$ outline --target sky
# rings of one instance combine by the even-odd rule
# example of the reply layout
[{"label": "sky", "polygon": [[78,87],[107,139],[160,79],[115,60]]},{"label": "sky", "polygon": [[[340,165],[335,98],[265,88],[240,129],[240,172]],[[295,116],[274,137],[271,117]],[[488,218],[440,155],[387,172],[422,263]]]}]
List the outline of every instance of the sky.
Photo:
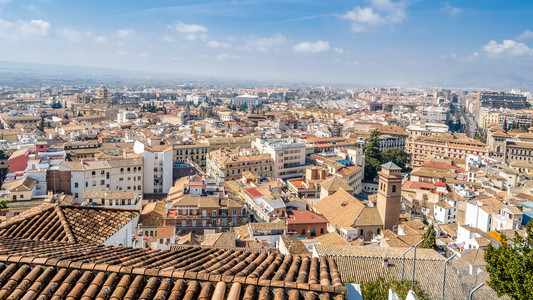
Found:
[{"label": "sky", "polygon": [[507,74],[514,73],[529,80],[533,79],[533,1],[491,0],[449,1],[427,0],[369,0],[357,1],[335,0],[238,0],[230,1],[186,0],[174,1],[156,0],[70,1],[48,0],[31,1],[19,0],[0,0],[0,60],[7,61],[95,67],[236,79],[364,84],[399,85],[444,80],[465,72],[474,71]]}]

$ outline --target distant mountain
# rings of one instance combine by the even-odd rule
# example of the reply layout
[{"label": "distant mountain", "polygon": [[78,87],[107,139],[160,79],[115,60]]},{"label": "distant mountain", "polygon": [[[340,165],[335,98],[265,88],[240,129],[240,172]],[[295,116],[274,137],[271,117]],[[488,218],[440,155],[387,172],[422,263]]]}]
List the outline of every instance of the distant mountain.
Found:
[{"label": "distant mountain", "polygon": [[481,90],[479,89],[502,90],[507,90],[515,88],[527,91],[533,90],[533,80],[527,80],[520,76],[513,73],[509,74],[503,74],[492,72],[482,72],[472,71],[463,73],[443,81],[439,85],[443,87],[453,88],[472,89]]}]

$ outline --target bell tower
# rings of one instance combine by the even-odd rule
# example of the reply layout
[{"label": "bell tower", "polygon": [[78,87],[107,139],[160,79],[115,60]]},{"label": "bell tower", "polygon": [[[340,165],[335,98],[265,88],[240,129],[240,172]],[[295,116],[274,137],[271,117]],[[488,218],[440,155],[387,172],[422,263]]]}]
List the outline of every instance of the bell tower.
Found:
[{"label": "bell tower", "polygon": [[392,230],[394,226],[399,224],[399,220],[401,203],[401,185],[402,183],[401,168],[396,165],[392,162],[382,165],[382,169],[379,173],[379,182],[377,200],[377,208],[383,224],[383,228],[386,229]]}]

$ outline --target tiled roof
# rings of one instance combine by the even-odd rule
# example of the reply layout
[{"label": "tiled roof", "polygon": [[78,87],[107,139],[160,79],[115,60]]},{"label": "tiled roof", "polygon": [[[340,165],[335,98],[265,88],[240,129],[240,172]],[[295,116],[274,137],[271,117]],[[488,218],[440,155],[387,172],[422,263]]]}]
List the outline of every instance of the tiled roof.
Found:
[{"label": "tiled roof", "polygon": [[344,245],[349,245],[349,243],[337,233],[335,232],[331,232],[317,237],[316,240],[317,240],[322,244]]},{"label": "tiled roof", "polygon": [[289,252],[290,254],[309,255],[309,251],[306,246],[305,246],[301,240],[295,237],[285,236],[282,235],[281,238],[282,239],[285,246]]},{"label": "tiled roof", "polygon": [[139,214],[139,212],[135,210],[110,208],[61,205],[42,204],[23,213],[0,225],[0,236],[4,237],[23,238],[44,241],[49,241],[75,243],[91,243],[98,244],[103,242]]},{"label": "tiled roof", "polygon": [[317,258],[246,251],[193,247],[184,248],[176,251],[166,251],[135,248],[109,247],[88,244],[72,245],[61,243],[15,239],[0,237],[0,294],[8,298],[19,298],[25,295],[55,299],[238,299],[345,299],[346,289],[342,284],[334,259]]},{"label": "tiled roof", "polygon": [[346,180],[338,176],[333,176],[326,180],[321,183],[320,184],[321,187],[329,192],[336,192],[340,189],[345,189],[343,190],[347,191],[353,192],[353,190],[348,184]]},{"label": "tiled roof", "polygon": [[17,192],[30,191],[34,188],[37,183],[37,180],[27,177],[20,179],[12,182],[6,183],[2,187],[11,192]]},{"label": "tiled roof", "polygon": [[365,207],[357,217],[354,224],[353,225],[354,227],[375,226],[379,226],[377,227],[383,226],[383,223],[379,214],[377,207]]},{"label": "tiled roof", "polygon": [[[314,208],[320,213],[326,217],[331,225],[338,228],[345,227],[351,227],[354,223],[357,217],[365,207],[362,203],[344,190],[340,188],[337,192],[315,203]],[[338,212],[343,212],[342,214]]]},{"label": "tiled roof", "polygon": [[326,223],[329,221],[321,215],[316,213],[305,210],[294,210],[289,212],[288,211],[288,216],[286,219],[286,223],[289,224],[299,224],[320,223]]}]

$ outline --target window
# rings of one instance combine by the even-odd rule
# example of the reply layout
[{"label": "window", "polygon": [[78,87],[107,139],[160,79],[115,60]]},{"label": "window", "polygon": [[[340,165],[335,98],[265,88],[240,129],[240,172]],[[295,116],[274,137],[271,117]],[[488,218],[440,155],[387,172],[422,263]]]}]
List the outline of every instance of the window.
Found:
[{"label": "window", "polygon": [[217,216],[217,211],[215,210],[212,211],[212,216]]},{"label": "window", "polygon": [[395,193],[396,191],[396,185],[393,185],[392,188],[392,192]]},{"label": "window", "polygon": [[305,229],[302,229],[301,235],[305,235]]},{"label": "window", "polygon": [[74,187],[77,188],[78,188],[78,182],[76,182],[75,184],[74,182]]},{"label": "window", "polygon": [[[324,234],[324,228],[321,228],[320,231],[321,234]],[[379,229],[378,228],[378,230],[379,230]]]}]

